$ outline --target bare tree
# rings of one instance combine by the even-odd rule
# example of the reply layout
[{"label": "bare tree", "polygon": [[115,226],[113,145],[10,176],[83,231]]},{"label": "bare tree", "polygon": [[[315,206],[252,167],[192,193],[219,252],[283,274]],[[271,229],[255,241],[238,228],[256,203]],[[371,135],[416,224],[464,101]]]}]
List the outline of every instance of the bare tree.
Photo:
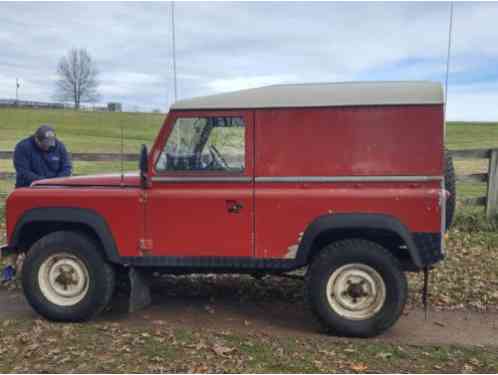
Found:
[{"label": "bare tree", "polygon": [[59,62],[57,68],[58,79],[56,82],[56,88],[55,97],[60,100],[67,101],[73,101],[76,110],[80,108],[80,103],[89,102],[95,102],[99,99],[98,86],[98,70],[96,64],[86,49],[78,49],[72,48],[67,55],[62,57]]}]

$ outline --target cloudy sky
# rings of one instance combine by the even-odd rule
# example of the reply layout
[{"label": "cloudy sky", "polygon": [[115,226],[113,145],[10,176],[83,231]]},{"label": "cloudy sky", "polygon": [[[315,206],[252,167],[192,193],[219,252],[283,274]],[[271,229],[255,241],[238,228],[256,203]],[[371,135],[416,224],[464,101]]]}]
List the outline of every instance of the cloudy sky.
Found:
[{"label": "cloudy sky", "polygon": [[[175,6],[178,96],[183,98],[278,83],[365,80],[433,80],[444,82],[445,77],[449,14],[449,3],[269,3],[186,3],[176,2]],[[166,3],[0,3],[0,98],[13,98],[15,94],[15,78],[20,77],[23,82],[19,96],[26,100],[51,100],[54,88],[56,62],[72,47],[87,48],[97,62],[100,72],[102,102],[120,101],[129,109],[147,110],[157,108],[165,111],[173,99],[171,25],[171,4]],[[498,3],[455,3],[454,27],[448,103],[448,118],[455,120],[498,120]]]}]

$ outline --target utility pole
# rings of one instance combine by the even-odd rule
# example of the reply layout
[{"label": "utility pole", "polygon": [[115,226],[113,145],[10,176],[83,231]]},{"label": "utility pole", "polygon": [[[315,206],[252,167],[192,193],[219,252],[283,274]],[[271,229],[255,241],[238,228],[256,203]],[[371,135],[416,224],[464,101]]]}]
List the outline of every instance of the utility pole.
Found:
[{"label": "utility pole", "polygon": [[444,113],[445,121],[444,123],[446,127],[446,113],[447,105],[448,91],[448,87],[450,67],[451,50],[452,44],[453,19],[454,13],[454,6],[453,2],[450,2],[449,16],[448,37],[447,57],[446,64],[445,90],[444,91]]},{"label": "utility pole", "polygon": [[171,3],[171,16],[172,38],[172,49],[173,69],[174,91],[174,101],[178,100],[177,99],[177,84],[176,63],[176,51],[175,30],[175,3],[173,0]]},{"label": "utility pole", "polygon": [[[173,70],[174,92],[174,102],[178,101],[177,100],[177,84],[176,61],[176,55],[175,20],[175,2],[171,0],[171,18],[172,40],[172,50]],[[181,146],[181,130],[179,127],[178,132],[176,150],[176,152],[180,152]]]}]

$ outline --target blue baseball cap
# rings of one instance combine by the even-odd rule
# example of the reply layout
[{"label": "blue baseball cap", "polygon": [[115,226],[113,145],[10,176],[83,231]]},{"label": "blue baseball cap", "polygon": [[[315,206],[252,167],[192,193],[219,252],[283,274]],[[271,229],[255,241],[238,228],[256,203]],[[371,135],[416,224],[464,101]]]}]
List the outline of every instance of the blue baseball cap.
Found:
[{"label": "blue baseball cap", "polygon": [[51,126],[47,124],[43,124],[36,130],[35,135],[36,138],[41,145],[47,148],[55,146],[56,140],[56,136],[55,131],[52,126]]}]

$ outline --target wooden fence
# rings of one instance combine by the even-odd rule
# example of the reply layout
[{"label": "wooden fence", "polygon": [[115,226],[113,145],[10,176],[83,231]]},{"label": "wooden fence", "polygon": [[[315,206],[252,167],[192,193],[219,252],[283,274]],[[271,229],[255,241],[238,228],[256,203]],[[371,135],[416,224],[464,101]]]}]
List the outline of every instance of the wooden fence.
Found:
[{"label": "wooden fence", "polygon": [[488,168],[488,172],[484,173],[478,173],[466,175],[456,175],[456,182],[487,183],[487,192],[485,196],[474,198],[468,198],[461,200],[464,204],[480,206],[485,206],[486,216],[488,219],[495,218],[498,214],[498,149],[492,148],[494,149],[479,149],[457,150],[452,150],[451,154],[454,160],[485,159],[489,159]]},{"label": "wooden fence", "polygon": [[[457,175],[456,178],[457,183],[487,183],[487,192],[486,196],[474,198],[466,198],[461,200],[465,205],[484,206],[487,218],[497,217],[498,213],[498,148],[496,149],[479,149],[457,150],[452,150],[451,154],[454,160],[485,159],[489,159],[488,169],[488,173],[477,173],[465,175]],[[108,161],[138,161],[138,154],[132,154],[100,153],[73,153],[71,158],[75,161],[93,161],[97,162]],[[12,159],[12,151],[0,151],[0,160]],[[10,172],[0,172],[0,179],[14,178],[15,174]],[[0,192],[0,198],[7,194]]]}]

